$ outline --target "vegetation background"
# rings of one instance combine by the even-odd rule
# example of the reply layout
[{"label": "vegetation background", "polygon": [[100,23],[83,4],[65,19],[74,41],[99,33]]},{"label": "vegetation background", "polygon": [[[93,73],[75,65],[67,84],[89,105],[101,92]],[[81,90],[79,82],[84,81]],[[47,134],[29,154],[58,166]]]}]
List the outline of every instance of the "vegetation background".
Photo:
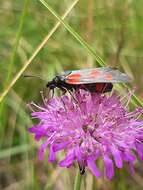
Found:
[{"label": "vegetation background", "polygon": [[[38,143],[35,143],[33,138],[27,131],[28,127],[32,125],[32,121],[29,116],[29,112],[26,105],[30,101],[41,102],[40,91],[44,89],[46,82],[36,79],[24,79],[21,74],[16,80],[15,85],[8,91],[8,95],[1,101],[0,108],[0,189],[9,190],[61,190],[65,189],[72,190],[75,176],[75,168],[67,169],[60,168],[47,162],[47,158],[42,162],[37,159],[37,153]],[[143,0],[105,0],[79,0],[69,13],[65,21],[100,55],[107,65],[116,67],[130,75],[134,80],[130,87],[135,87],[135,92],[142,102],[143,94],[143,10]],[[0,66],[0,94],[6,89],[12,80],[16,78],[16,74],[23,68],[38,46],[57,23],[57,19],[37,0],[0,0],[0,57],[1,61]],[[58,29],[49,39],[44,47],[37,53],[35,57],[30,63],[24,73],[38,75],[44,78],[48,81],[56,74],[69,69],[76,69],[99,66],[97,58],[87,52],[87,48],[84,48],[70,32],[61,24]],[[116,170],[116,175],[112,181],[108,181],[104,178],[97,180],[87,171],[82,184],[82,190],[102,190],[139,190],[143,189],[143,163],[138,161],[135,167],[135,174],[133,177],[127,168],[120,170]],[[54,1],[47,0],[46,2],[51,5],[56,12],[61,16],[70,7],[74,0],[52,0]]]}]

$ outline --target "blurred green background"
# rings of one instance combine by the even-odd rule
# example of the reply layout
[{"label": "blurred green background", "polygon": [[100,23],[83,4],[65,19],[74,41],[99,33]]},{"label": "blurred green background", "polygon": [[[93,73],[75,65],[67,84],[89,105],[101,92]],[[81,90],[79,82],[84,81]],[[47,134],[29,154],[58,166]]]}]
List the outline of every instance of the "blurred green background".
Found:
[{"label": "blurred green background", "polygon": [[[47,158],[42,162],[37,159],[37,149],[40,145],[34,142],[32,135],[28,134],[27,128],[32,125],[32,121],[29,116],[29,111],[25,105],[30,101],[41,102],[40,91],[45,89],[46,82],[36,79],[26,79],[21,76],[0,105],[0,189],[9,190],[23,190],[27,189],[36,190],[64,190],[62,189],[72,190],[74,181],[75,172],[76,168],[66,169],[60,168],[47,162]],[[131,86],[135,88],[135,92],[142,100],[143,96],[143,16],[143,0],[99,0],[80,0],[69,14],[65,20],[84,40],[94,48],[106,63],[107,65],[116,67],[130,75],[134,80]],[[0,5],[0,57],[1,61],[0,66],[0,93],[2,93],[7,86],[32,55],[36,48],[53,28],[57,20],[38,0],[1,0]],[[69,69],[76,69],[99,66],[94,57],[89,54],[85,48],[61,25],[48,41],[45,47],[40,51],[24,73],[38,75],[44,78],[48,81],[56,74]],[[85,190],[94,189],[101,190],[139,190],[143,189],[143,163],[137,161],[135,168],[135,173],[133,177],[127,168],[120,170],[116,170],[116,174],[112,182],[102,178],[97,181],[88,170],[83,180],[82,189]],[[73,0],[53,0],[55,1],[46,0],[60,16],[71,6]]]}]

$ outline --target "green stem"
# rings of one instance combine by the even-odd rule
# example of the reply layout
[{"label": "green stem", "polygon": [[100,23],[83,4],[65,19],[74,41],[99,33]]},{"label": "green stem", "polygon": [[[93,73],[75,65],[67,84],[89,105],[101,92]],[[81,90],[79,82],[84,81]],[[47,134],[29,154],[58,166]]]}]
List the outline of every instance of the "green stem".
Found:
[{"label": "green stem", "polygon": [[96,188],[96,180],[94,179],[96,179],[94,175],[93,177],[93,181],[92,186],[92,190],[95,190]]},{"label": "green stem", "polygon": [[79,169],[78,169],[75,180],[74,186],[74,190],[80,190],[81,186],[82,179],[82,175],[80,174]]}]

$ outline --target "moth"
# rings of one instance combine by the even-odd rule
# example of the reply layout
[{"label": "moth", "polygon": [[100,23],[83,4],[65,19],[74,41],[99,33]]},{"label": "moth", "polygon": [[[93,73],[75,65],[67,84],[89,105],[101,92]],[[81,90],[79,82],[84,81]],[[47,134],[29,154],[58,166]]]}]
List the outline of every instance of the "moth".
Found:
[{"label": "moth", "polygon": [[119,70],[108,67],[100,67],[98,68],[83,69],[79,70],[67,71],[60,75],[55,76],[52,80],[47,83],[47,88],[54,91],[55,87],[56,88],[60,89],[63,93],[67,91],[70,92],[74,91],[72,90],[82,89],[86,90],[90,92],[104,93],[109,92],[112,90],[114,82],[115,83],[127,83],[131,81],[131,78],[124,73],[120,72]]}]

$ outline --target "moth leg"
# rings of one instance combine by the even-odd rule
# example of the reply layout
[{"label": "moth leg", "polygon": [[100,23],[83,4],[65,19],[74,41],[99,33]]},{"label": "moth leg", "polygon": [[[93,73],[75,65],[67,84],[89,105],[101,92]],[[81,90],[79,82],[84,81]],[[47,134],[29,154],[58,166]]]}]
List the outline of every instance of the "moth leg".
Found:
[{"label": "moth leg", "polygon": [[81,84],[79,88],[80,90],[80,88],[84,90],[89,91],[88,87],[85,85]]},{"label": "moth leg", "polygon": [[54,96],[54,91],[55,93],[54,89],[51,89],[52,93],[51,98],[55,97]]},{"label": "moth leg", "polygon": [[63,87],[60,88],[62,92],[62,95],[65,95],[67,91],[67,89]]},{"label": "moth leg", "polygon": [[65,112],[67,112],[66,104],[65,103],[63,99],[61,97],[61,103],[62,101]]},{"label": "moth leg", "polygon": [[[60,87],[60,89],[62,92],[62,96],[66,94],[67,90],[66,88],[62,87]],[[67,111],[66,105],[63,99],[61,97],[61,100],[63,104],[63,106],[65,110],[66,113]]]},{"label": "moth leg", "polygon": [[74,89],[68,89],[63,87],[59,88],[62,90],[63,94],[61,95],[64,95],[67,91],[69,93],[72,98],[75,102],[77,105],[78,102],[74,96],[73,97],[72,90]]},{"label": "moth leg", "polygon": [[49,88],[45,88],[47,89],[45,93],[46,96],[48,100],[50,99],[50,95],[51,89]]},{"label": "moth leg", "polygon": [[72,92],[73,91],[69,90],[68,91],[72,98],[75,102],[77,105],[78,103],[78,102],[72,93]]},{"label": "moth leg", "polygon": [[103,87],[101,91],[101,93],[107,92],[106,91],[106,89],[108,85],[108,83],[106,83]]},{"label": "moth leg", "polygon": [[113,87],[114,86],[110,83],[106,83],[103,88],[102,91],[102,93],[111,92]]}]

